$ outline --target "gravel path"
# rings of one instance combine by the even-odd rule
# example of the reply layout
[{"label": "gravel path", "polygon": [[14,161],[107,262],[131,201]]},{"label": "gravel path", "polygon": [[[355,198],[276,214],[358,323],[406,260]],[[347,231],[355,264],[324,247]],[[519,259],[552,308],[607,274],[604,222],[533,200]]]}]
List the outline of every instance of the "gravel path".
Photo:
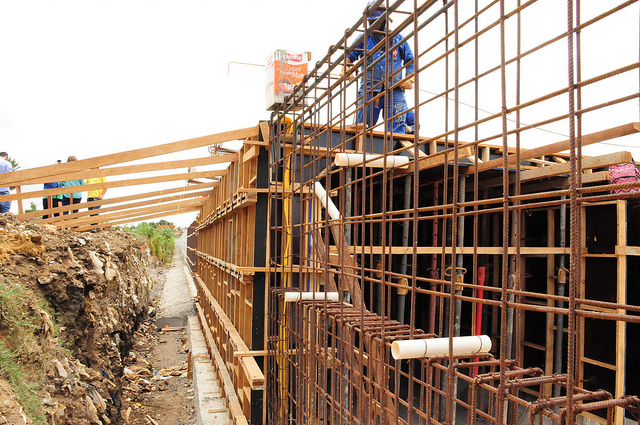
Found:
[{"label": "gravel path", "polygon": [[[197,295],[195,286],[191,277],[187,278],[188,272],[186,265],[186,231],[182,237],[175,240],[174,255],[171,266],[167,274],[158,308],[158,318],[184,318],[184,322],[187,328],[190,355],[194,358],[209,358],[209,353],[197,319],[194,301]],[[226,411],[224,397],[218,383],[217,376],[210,361],[193,361],[193,386],[197,425],[225,425],[229,423],[229,417]]]},{"label": "gravel path", "polygon": [[159,307],[158,317],[188,317],[196,314],[194,304],[192,297],[191,288],[189,288],[185,274],[186,236],[186,231],[181,238],[175,240],[174,256],[164,284]]}]

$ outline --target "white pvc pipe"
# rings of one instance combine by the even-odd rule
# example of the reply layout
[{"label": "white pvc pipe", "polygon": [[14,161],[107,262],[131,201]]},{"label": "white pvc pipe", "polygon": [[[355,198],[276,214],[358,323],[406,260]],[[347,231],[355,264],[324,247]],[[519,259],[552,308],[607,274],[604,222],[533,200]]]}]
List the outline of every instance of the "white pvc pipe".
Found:
[{"label": "white pvc pipe", "polygon": [[324,188],[319,181],[315,181],[315,193],[324,207],[327,211],[332,220],[336,220],[340,219],[340,214],[338,209],[333,202],[328,196]]},{"label": "white pvc pipe", "polygon": [[[335,157],[335,164],[338,166],[347,166],[352,167],[357,166],[361,166],[373,168],[382,168],[384,165],[384,159],[383,155],[377,154],[365,154],[364,159],[362,154],[337,153]],[[409,165],[409,157],[397,155],[388,155],[386,161],[386,168],[401,168],[406,169]]]},{"label": "white pvc pipe", "polygon": [[299,300],[319,300],[338,301],[339,297],[339,292],[284,292],[284,302],[295,302]]},{"label": "white pvc pipe", "polygon": [[[449,354],[449,338],[434,338],[430,339],[400,340],[392,342],[391,352],[394,359],[406,359],[445,356]],[[488,353],[491,349],[492,345],[490,337],[486,335],[475,336],[453,337],[453,355],[472,355],[482,353]]]}]

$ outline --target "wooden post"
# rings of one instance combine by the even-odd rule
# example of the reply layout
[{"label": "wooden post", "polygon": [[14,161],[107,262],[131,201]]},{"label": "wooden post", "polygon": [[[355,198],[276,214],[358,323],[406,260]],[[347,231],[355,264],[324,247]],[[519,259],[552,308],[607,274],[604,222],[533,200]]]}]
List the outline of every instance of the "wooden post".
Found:
[{"label": "wooden post", "polygon": [[[18,210],[19,214],[23,214],[24,213],[23,208],[22,199],[19,199],[18,202]],[[21,194],[21,188],[20,186],[16,186],[16,192],[17,194]]]},{"label": "wooden post", "polygon": [[[620,248],[627,247],[627,201],[618,199],[617,203],[617,244],[616,248],[617,260],[617,303],[622,304],[626,304],[627,264],[626,250]],[[626,322],[619,320],[616,323],[616,335],[615,392],[614,397],[618,398],[625,395],[625,374],[626,336]],[[625,411],[622,407],[615,407],[615,412],[614,421],[615,425],[623,425],[624,421]],[[626,309],[616,309],[617,314],[626,315]]]}]

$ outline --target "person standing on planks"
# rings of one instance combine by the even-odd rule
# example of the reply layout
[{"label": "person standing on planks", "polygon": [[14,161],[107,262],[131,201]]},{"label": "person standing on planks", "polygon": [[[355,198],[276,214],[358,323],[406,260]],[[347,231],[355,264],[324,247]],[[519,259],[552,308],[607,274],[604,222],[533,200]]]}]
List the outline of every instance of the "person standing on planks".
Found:
[{"label": "person standing on planks", "polygon": [[[106,196],[107,188],[103,189],[97,189],[88,191],[87,202],[90,202],[104,199],[105,194]],[[85,180],[87,185],[93,184],[106,183],[106,177],[96,177],[94,178],[89,178]],[[88,207],[88,210],[96,210],[100,208],[100,204],[95,206]],[[98,230],[96,229],[91,229],[92,233]],[[96,216],[99,214],[91,214],[91,216]],[[92,225],[97,225],[97,223],[92,223]],[[97,166],[96,169],[100,169]]]},{"label": "person standing on planks", "polygon": [[[361,35],[356,42],[356,47],[347,56],[346,61],[348,67],[363,56],[365,51],[369,54],[365,61],[366,73],[361,78],[358,94],[358,102],[357,123],[365,122],[368,128],[376,124],[381,111],[385,110],[384,115],[387,120],[387,131],[405,134],[406,114],[402,113],[408,109],[405,97],[405,90],[413,89],[414,79],[414,74],[413,54],[407,41],[400,43],[403,37],[399,34],[387,41],[385,40],[386,28],[391,20],[386,16],[378,25],[378,21],[387,11],[383,5],[374,8],[376,1],[370,0],[365,10],[369,24],[377,27],[367,35]],[[401,68],[406,65],[407,78],[403,80]],[[385,52],[386,48],[391,49],[390,53]],[[389,90],[385,97],[384,90]]]},{"label": "person standing on planks", "polygon": [[[0,152],[0,173],[5,173],[13,171],[12,165],[8,160],[8,154],[5,152]],[[5,213],[10,211],[11,201],[4,201],[0,203],[0,213]],[[9,195],[10,191],[9,187],[0,187],[0,195]]]},{"label": "person standing on planks", "polygon": [[[43,204],[43,210],[46,210],[50,208],[57,208],[61,204],[62,200],[62,195],[55,195],[43,196],[42,202]],[[44,183],[44,190],[55,188],[62,187],[61,183],[56,182]],[[58,217],[61,213],[52,213],[53,217]],[[49,218],[49,215],[44,215],[43,219]],[[57,160],[57,164],[61,164],[61,160]]]},{"label": "person standing on planks", "polygon": [[[46,210],[50,208],[56,208],[60,203],[60,198],[56,198],[56,195],[51,195],[47,196],[43,196],[42,201],[43,206],[43,210]],[[58,188],[58,182],[52,182],[50,183],[44,183],[44,190]],[[49,218],[49,215],[44,215],[43,218],[45,219]],[[53,216],[57,216],[60,214],[53,214]]]},{"label": "person standing on planks", "polygon": [[[77,204],[82,202],[82,192],[75,192],[71,193],[67,193],[63,194],[62,201],[62,206],[67,206],[72,204]],[[78,179],[62,182],[62,187],[73,187],[78,186],[85,185],[85,179]],[[78,159],[74,156],[68,156],[67,162],[75,161]],[[62,215],[68,215],[70,211],[64,211]],[[73,210],[73,213],[76,213],[80,210]]]}]

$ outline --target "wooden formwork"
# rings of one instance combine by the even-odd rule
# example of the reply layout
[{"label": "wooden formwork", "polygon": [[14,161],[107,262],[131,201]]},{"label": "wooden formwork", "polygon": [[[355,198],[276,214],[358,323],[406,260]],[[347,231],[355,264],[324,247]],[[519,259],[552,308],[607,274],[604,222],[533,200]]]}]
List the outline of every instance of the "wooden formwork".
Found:
[{"label": "wooden formwork", "polygon": [[[583,41],[591,34],[596,38],[610,37],[610,45],[625,45],[628,38],[598,30],[599,25],[625,16],[639,1],[598,2],[570,1],[555,10],[556,1],[533,0],[525,2],[474,2],[376,2],[386,10],[378,20],[370,19],[370,9],[328,52],[289,99],[272,114],[275,135],[271,138],[271,299],[267,377],[269,422],[424,424],[602,423],[620,425],[640,417],[640,387],[635,360],[640,352],[639,225],[640,183],[631,153],[617,147],[636,148],[639,131],[637,78],[640,66],[635,46],[627,50],[624,64],[600,60],[610,51]],[[493,359],[458,358],[453,343],[463,337],[489,339]],[[418,345],[413,357],[390,357],[391,344],[407,339]],[[427,354],[427,335],[442,337],[449,348],[442,357]],[[542,37],[538,25],[541,9],[549,19],[559,17],[554,32]],[[288,292],[311,292],[313,297],[285,303]],[[625,25],[635,40],[639,31],[636,18]],[[623,183],[614,178],[619,169],[629,170]],[[566,56],[556,54],[559,43],[566,47]],[[322,299],[326,292],[334,292],[332,303]],[[536,65],[555,71],[542,74]]]},{"label": "wooden formwork", "polygon": [[[245,140],[238,153],[237,160],[230,163],[226,174],[213,189],[204,204],[195,229],[198,238],[197,249],[193,250],[197,257],[197,271],[195,275],[198,289],[198,307],[202,324],[210,333],[209,343],[211,352],[217,352],[233,384],[233,388],[225,393],[234,423],[250,422],[260,424],[263,420],[263,393],[265,386],[265,379],[262,371],[265,341],[265,298],[267,193],[267,187],[260,175],[266,176],[267,150],[259,135]],[[237,405],[233,407],[233,400],[237,400]],[[269,129],[262,126],[263,132]]]}]

